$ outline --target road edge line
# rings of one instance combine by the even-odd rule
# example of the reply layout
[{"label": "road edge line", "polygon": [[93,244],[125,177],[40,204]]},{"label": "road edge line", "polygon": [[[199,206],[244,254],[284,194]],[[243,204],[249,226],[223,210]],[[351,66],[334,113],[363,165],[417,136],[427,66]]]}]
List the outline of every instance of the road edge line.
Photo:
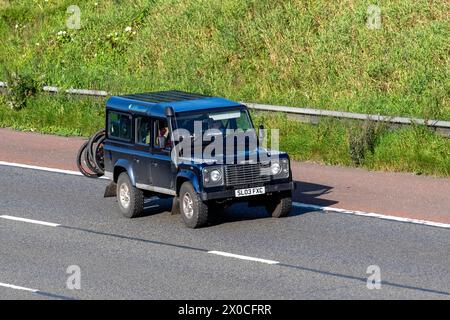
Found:
[{"label": "road edge line", "polygon": [[348,214],[367,217],[399,222],[430,226],[435,227],[450,229],[450,224],[443,223],[417,219],[400,217],[398,216],[387,215],[376,213],[345,209],[330,207],[294,202],[293,205],[302,208],[330,212]]},{"label": "road edge line", "polygon": [[0,218],[9,220],[21,222],[34,224],[52,227],[58,227],[62,225],[60,224],[54,223],[37,220],[19,217],[7,215],[0,215]]},{"label": "road edge line", "polygon": [[[32,165],[17,163],[4,161],[0,161],[0,165],[12,167],[16,167],[20,168],[29,169],[47,172],[66,174],[69,175],[82,176],[84,175],[80,172],[71,170],[60,169],[47,167]],[[103,176],[98,178],[102,179],[109,179]]]}]

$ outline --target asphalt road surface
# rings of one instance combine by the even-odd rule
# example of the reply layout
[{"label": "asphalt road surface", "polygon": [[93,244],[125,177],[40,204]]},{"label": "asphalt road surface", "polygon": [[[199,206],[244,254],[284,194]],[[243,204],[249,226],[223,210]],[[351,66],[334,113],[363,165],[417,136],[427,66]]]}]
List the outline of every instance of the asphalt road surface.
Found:
[{"label": "asphalt road surface", "polygon": [[[295,200],[303,203],[349,210],[378,213],[408,219],[417,219],[440,223],[450,224],[450,179],[402,173],[367,171],[361,168],[351,168],[321,165],[316,163],[291,161],[292,176],[298,188],[294,195]],[[80,147],[86,140],[78,137],[65,137],[26,132],[15,131],[7,128],[0,128],[0,162],[14,163],[67,170],[78,171],[74,159]]]},{"label": "asphalt road surface", "polygon": [[[230,207],[208,227],[196,230],[185,228],[180,216],[169,214],[170,200],[149,199],[145,216],[130,220],[122,217],[113,198],[104,199],[102,194],[108,181],[26,169],[0,166],[0,298],[5,299],[348,299],[450,299],[450,230],[446,229],[337,213],[309,211],[296,206],[289,217],[282,219],[269,218],[263,208]],[[81,289],[72,290],[67,288],[67,267],[79,266],[81,273]],[[368,266],[380,267],[381,288],[369,290],[367,286]],[[16,218],[30,219],[59,225],[37,224],[36,222],[11,220]],[[228,254],[243,255],[237,257]]]}]

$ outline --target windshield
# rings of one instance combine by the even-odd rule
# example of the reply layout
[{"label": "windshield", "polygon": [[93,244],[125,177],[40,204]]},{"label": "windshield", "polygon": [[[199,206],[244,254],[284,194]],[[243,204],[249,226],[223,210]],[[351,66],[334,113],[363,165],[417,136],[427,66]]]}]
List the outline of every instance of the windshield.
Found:
[{"label": "windshield", "polygon": [[176,120],[178,129],[187,129],[192,135],[194,132],[194,123],[197,122],[197,126],[201,125],[202,132],[212,129],[217,129],[225,134],[229,130],[236,130],[240,129],[245,131],[253,128],[248,112],[242,108],[233,109],[224,111],[203,111],[177,115]]}]

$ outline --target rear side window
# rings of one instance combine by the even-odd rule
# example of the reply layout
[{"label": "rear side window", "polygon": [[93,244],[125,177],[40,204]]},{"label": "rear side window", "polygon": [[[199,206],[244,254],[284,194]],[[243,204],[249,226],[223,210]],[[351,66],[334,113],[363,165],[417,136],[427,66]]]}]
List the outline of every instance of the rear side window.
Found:
[{"label": "rear side window", "polygon": [[108,133],[109,137],[115,138],[123,140],[131,140],[132,134],[132,123],[131,116],[125,114],[114,112],[109,112],[108,119]]},{"label": "rear side window", "polygon": [[136,119],[136,143],[140,144],[149,145],[150,145],[150,129],[151,123],[149,118],[139,117],[137,118]]}]

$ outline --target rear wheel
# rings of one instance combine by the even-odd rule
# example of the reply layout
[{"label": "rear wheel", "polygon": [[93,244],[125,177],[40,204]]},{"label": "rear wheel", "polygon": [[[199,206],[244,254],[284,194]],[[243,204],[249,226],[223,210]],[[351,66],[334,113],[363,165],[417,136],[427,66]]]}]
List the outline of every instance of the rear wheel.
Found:
[{"label": "rear wheel", "polygon": [[271,201],[266,204],[266,208],[268,212],[272,217],[277,218],[284,217],[288,216],[292,209],[292,193],[290,192],[285,192],[287,193],[282,193],[269,200]]},{"label": "rear wheel", "polygon": [[184,222],[189,228],[198,228],[203,226],[207,224],[208,218],[208,207],[201,199],[194,189],[190,182],[184,182],[180,190],[180,198],[179,196],[181,214]]},{"label": "rear wheel", "polygon": [[131,184],[131,180],[126,172],[122,172],[119,176],[117,183],[117,198],[120,210],[125,217],[130,218],[138,217],[143,213],[144,209],[144,196],[143,191],[138,189]]}]

